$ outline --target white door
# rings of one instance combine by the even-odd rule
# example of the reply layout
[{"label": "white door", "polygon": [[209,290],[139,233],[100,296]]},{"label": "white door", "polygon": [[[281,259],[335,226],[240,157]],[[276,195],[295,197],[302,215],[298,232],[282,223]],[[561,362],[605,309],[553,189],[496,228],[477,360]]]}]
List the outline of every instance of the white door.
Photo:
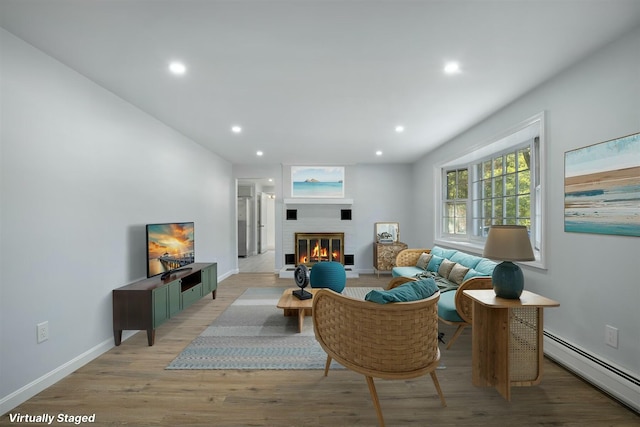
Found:
[{"label": "white door", "polygon": [[259,205],[258,234],[258,253],[262,254],[267,251],[267,228],[266,226],[268,218],[267,212],[268,200],[267,202],[268,195],[261,191],[258,201]]}]

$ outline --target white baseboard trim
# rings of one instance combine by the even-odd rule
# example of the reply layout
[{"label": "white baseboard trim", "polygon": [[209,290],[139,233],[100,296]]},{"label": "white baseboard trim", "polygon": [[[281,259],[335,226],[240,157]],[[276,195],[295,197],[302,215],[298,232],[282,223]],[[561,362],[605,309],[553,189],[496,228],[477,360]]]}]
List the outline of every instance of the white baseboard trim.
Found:
[{"label": "white baseboard trim", "polygon": [[[10,394],[0,399],[0,415],[3,415],[64,378],[75,371],[111,349],[115,346],[113,338],[109,338],[71,360],[31,382]],[[122,337],[123,342],[138,332],[133,330],[124,330]],[[218,283],[235,273],[231,271],[218,277]]]},{"label": "white baseboard trim", "polygon": [[[53,370],[49,372],[29,383],[12,393],[0,399],[0,414],[3,415],[54,384],[109,350],[114,347],[114,339],[111,337]],[[134,335],[137,331],[125,331],[123,334],[123,341]]]},{"label": "white baseboard trim", "polygon": [[570,371],[581,377],[591,384],[617,400],[634,411],[640,413],[640,380],[636,375],[616,366],[612,363],[590,353],[576,345],[545,331],[544,336],[544,349],[545,355]]},{"label": "white baseboard trim", "polygon": [[237,274],[239,273],[239,269],[233,269],[235,270],[231,270],[226,273],[225,273],[218,277],[217,282],[218,280],[218,285],[219,285],[221,281],[235,274]]}]

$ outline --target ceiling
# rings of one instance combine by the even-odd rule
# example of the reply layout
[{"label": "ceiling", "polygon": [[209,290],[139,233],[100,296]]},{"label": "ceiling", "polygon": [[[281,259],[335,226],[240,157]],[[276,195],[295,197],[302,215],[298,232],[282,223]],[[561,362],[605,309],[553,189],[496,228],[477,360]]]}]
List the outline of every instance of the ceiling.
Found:
[{"label": "ceiling", "polygon": [[[182,0],[0,0],[0,26],[11,32],[234,164],[302,164],[408,163],[434,149],[590,53],[640,25],[640,0],[520,0],[375,1],[249,0],[226,1]],[[168,63],[180,59],[188,69],[182,77],[168,73]],[[442,69],[447,61],[459,61],[461,71],[447,76]],[[242,133],[230,132],[233,125],[242,126]],[[406,128],[401,134],[395,131],[397,124]]]}]

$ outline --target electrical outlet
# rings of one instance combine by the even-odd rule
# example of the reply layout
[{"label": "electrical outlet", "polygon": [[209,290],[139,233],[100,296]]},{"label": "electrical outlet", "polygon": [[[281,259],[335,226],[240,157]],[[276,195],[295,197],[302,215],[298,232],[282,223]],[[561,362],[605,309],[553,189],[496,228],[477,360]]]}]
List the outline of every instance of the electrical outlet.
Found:
[{"label": "electrical outlet", "polygon": [[608,325],[606,325],[605,330],[605,344],[606,344],[614,348],[618,348],[618,329],[612,326]]},{"label": "electrical outlet", "polygon": [[37,324],[37,343],[41,343],[49,339],[49,334],[48,321],[46,321],[41,323]]}]

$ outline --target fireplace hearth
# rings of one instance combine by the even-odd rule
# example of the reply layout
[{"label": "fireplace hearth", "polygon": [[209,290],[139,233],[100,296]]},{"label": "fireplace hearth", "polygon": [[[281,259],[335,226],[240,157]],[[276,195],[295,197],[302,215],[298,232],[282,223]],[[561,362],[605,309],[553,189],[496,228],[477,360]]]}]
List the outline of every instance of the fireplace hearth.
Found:
[{"label": "fireplace hearth", "polygon": [[339,262],[344,265],[344,233],[330,232],[332,233],[301,233],[295,232],[295,253],[296,265],[302,264],[308,267],[312,267],[316,262],[334,261]]}]

